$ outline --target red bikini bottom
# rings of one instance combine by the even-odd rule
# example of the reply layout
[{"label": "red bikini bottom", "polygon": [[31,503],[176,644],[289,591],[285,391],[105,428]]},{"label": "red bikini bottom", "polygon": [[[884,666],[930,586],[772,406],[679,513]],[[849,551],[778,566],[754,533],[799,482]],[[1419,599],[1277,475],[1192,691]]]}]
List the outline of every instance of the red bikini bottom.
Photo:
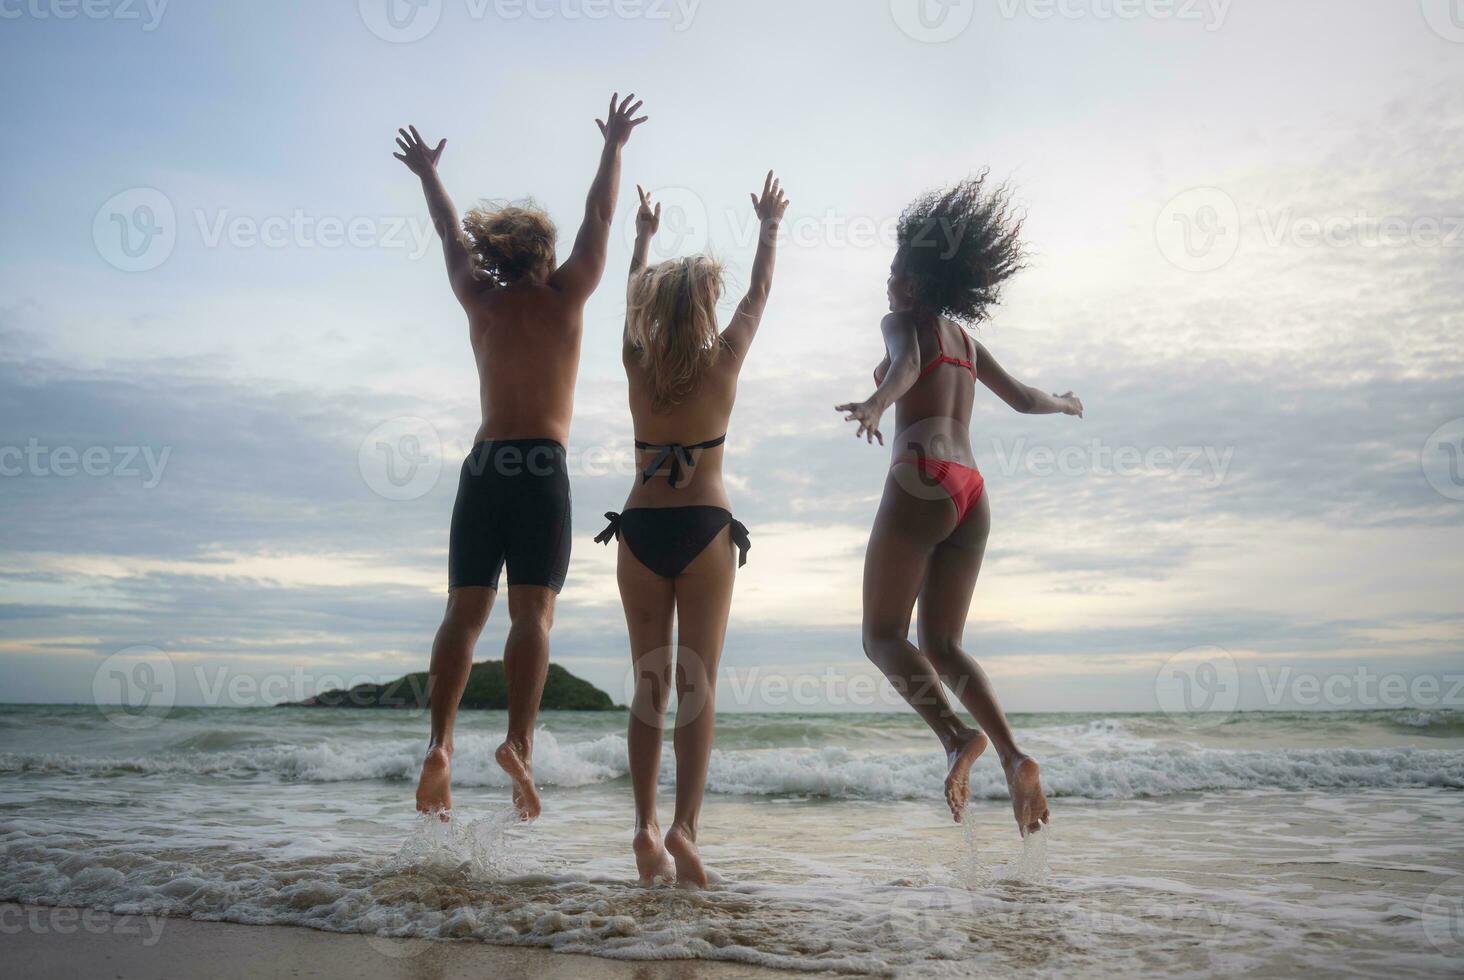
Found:
[{"label": "red bikini bottom", "polygon": [[984,479],[977,468],[953,462],[921,456],[909,456],[896,460],[895,465],[907,462],[913,464],[926,477],[939,483],[949,496],[956,509],[956,525],[960,526],[984,494]]}]

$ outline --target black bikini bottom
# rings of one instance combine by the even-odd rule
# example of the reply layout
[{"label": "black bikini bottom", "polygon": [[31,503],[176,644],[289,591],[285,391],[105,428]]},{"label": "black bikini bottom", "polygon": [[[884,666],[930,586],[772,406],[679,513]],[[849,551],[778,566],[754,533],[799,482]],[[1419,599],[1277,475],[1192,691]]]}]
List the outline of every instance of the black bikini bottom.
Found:
[{"label": "black bikini bottom", "polygon": [[731,525],[731,536],[739,551],[739,567],[745,564],[750,544],[747,528],[723,508],[711,506],[684,506],[661,508],[630,508],[622,513],[606,512],[609,525],[593,540],[607,545],[611,538],[621,538],[635,557],[656,574],[666,578],[675,578],[713,541],[724,527]]}]

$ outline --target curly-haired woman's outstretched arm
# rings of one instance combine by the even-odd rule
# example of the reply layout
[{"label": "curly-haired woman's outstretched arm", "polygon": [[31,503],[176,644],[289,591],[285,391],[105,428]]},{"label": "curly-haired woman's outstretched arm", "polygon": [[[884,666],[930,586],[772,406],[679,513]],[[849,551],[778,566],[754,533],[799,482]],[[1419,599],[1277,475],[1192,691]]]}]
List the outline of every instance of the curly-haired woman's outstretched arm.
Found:
[{"label": "curly-haired woman's outstretched arm", "polygon": [[1022,383],[1009,374],[980,342],[973,342],[977,355],[977,377],[986,387],[1017,412],[1024,414],[1066,414],[1083,417],[1083,403],[1070,391],[1061,395],[1051,394],[1033,386]]}]

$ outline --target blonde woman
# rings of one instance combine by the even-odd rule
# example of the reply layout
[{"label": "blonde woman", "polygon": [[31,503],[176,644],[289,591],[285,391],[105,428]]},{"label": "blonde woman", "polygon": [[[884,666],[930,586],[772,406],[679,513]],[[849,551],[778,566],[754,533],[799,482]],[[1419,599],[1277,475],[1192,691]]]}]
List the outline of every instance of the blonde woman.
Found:
[{"label": "blonde woman", "polygon": [[[646,266],[647,249],[659,226],[660,211],[641,189],[623,346],[639,473],[621,514],[606,514],[611,523],[595,540],[619,539],[617,575],[625,612],[636,681],[628,733],[629,762],[636,808],[635,858],[642,883],[661,878],[689,887],[707,887],[708,877],[695,844],[715,724],[715,681],[726,630],[735,575],[750,548],[746,528],[733,518],[722,474],[725,434],[735,398],[737,379],[760,322],[772,283],[777,230],[788,203],[771,171],[760,196],[751,195],[761,227],[749,288],[726,329],[718,331],[715,308],[722,291],[721,268],[703,254]],[[674,819],[663,840],[657,816],[656,799],[664,721],[674,666],[678,704],[675,721],[676,801]],[[679,632],[672,647],[673,618]]]}]

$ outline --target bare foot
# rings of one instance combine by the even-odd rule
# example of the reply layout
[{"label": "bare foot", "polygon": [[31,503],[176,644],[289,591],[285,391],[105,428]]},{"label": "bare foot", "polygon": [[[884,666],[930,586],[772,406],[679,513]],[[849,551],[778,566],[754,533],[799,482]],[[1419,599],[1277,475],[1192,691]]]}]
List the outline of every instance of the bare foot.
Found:
[{"label": "bare foot", "polygon": [[430,748],[424,760],[416,794],[416,809],[423,813],[437,813],[442,821],[448,821],[451,807],[450,787],[451,771],[451,754],[441,745]]},{"label": "bare foot", "polygon": [[1017,823],[1022,836],[1040,830],[1043,824],[1048,823],[1050,818],[1047,802],[1040,784],[1040,770],[1037,761],[1027,756],[1017,756],[1004,767]]},{"label": "bare foot", "polygon": [[669,883],[676,881],[676,870],[669,853],[662,840],[659,827],[651,825],[638,830],[632,843],[641,885],[649,886],[654,884],[656,878],[660,878]]},{"label": "bare foot", "polygon": [[989,739],[980,731],[970,731],[960,738],[952,749],[947,752],[948,762],[948,774],[945,781],[945,796],[955,821],[959,823],[970,798],[969,771],[971,766],[987,747]]},{"label": "bare foot", "polygon": [[665,848],[674,859],[676,872],[677,882],[682,888],[707,888],[708,879],[692,834],[686,828],[674,824],[665,837]]},{"label": "bare foot", "polygon": [[510,741],[506,740],[496,749],[495,758],[499,765],[510,777],[513,782],[512,800],[522,819],[528,821],[537,818],[541,811],[540,799],[533,782],[532,768],[528,754]]}]

